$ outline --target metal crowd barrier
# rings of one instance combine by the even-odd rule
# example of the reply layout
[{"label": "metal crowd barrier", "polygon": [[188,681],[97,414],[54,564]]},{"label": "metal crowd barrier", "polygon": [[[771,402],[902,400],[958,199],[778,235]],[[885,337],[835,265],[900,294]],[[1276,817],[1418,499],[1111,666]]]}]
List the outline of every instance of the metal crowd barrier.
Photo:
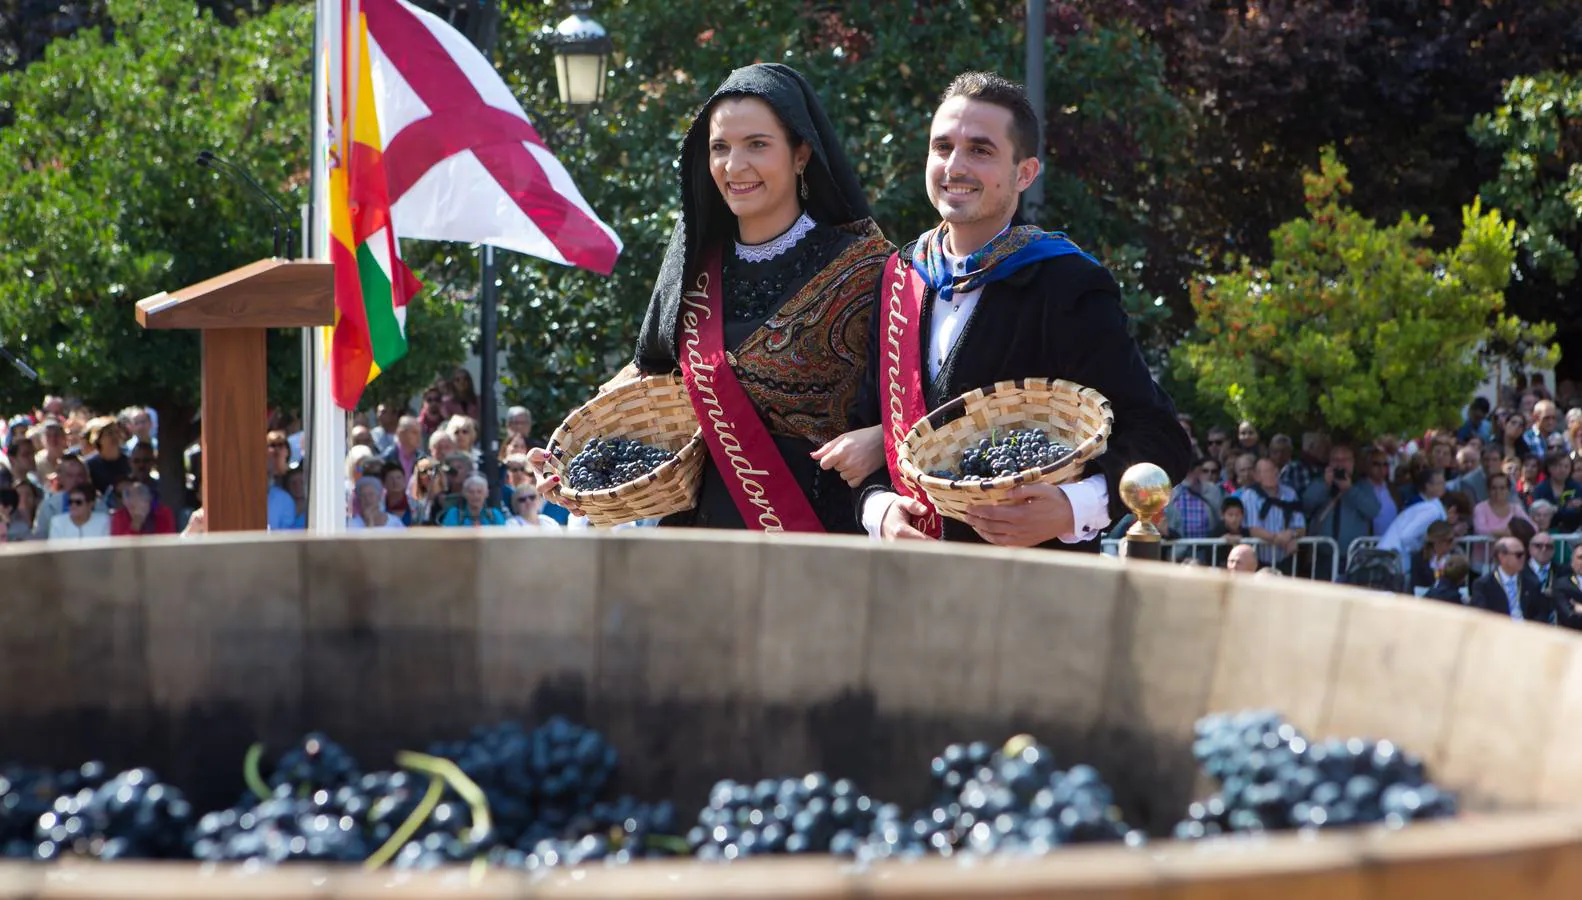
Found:
[{"label": "metal crowd barrier", "polygon": [[[1454,546],[1456,550],[1466,555],[1474,573],[1483,575],[1492,563],[1492,553],[1490,549],[1496,538],[1489,535],[1467,535],[1456,540]],[[1582,532],[1554,536],[1556,547],[1555,563],[1569,565],[1570,553],[1582,544]],[[1346,567],[1348,571],[1360,551],[1375,547],[1380,539],[1376,535],[1354,539],[1347,549]]]},{"label": "metal crowd barrier", "polygon": [[[1234,545],[1221,538],[1168,539],[1162,542],[1164,561],[1179,562],[1194,556],[1200,563],[1212,567],[1223,567],[1223,559]],[[1300,576],[1318,580],[1321,564],[1327,562],[1330,582],[1338,580],[1341,571],[1339,546],[1333,538],[1312,535],[1297,540],[1298,549],[1287,557],[1296,556],[1300,561],[1303,547],[1315,548],[1307,554],[1307,573],[1292,572]],[[1121,539],[1104,539],[1101,543],[1101,552],[1113,556],[1118,555]],[[1266,542],[1251,537],[1239,541],[1257,548],[1265,546]],[[1322,547],[1328,547],[1327,561],[1317,549]]]}]

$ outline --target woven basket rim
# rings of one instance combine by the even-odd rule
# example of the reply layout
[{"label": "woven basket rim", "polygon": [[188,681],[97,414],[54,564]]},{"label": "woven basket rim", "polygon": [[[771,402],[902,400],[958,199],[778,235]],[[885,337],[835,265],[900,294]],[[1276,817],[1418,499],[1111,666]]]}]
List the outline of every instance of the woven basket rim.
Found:
[{"label": "woven basket rim", "polygon": [[[940,405],[914,424],[897,448],[897,459],[903,474],[927,489],[987,493],[1045,480],[1077,465],[1085,465],[1099,446],[1107,443],[1113,426],[1113,412],[1107,399],[1095,389],[1062,379],[1022,378],[997,383],[993,386],[976,388]],[[1053,390],[1067,390],[1086,400],[1096,400],[1105,415],[1101,427],[1053,463],[990,479],[973,478],[947,479],[927,474],[917,467],[912,457],[912,443],[951,423],[934,424],[953,414],[964,410],[968,403],[1011,392],[1046,386]]]},{"label": "woven basket rim", "polygon": [[646,394],[658,387],[684,387],[684,379],[674,374],[642,376],[589,399],[572,411],[553,432],[545,448],[552,465],[561,479],[557,494],[579,506],[595,505],[600,501],[613,501],[662,479],[672,472],[688,464],[702,449],[702,431],[700,426],[674,455],[659,466],[637,479],[609,488],[589,491],[573,489],[566,478],[565,470],[570,457],[581,451],[586,442],[571,445],[569,432],[584,419],[595,418],[604,407],[637,394]]}]

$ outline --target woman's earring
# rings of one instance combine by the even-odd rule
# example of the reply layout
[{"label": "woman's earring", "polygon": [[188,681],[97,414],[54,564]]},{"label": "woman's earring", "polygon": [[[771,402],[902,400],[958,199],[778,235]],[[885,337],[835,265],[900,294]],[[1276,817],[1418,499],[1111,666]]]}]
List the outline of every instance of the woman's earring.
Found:
[{"label": "woman's earring", "polygon": [[808,200],[809,192],[805,175],[800,171],[798,172],[799,190],[799,195],[802,200]]}]

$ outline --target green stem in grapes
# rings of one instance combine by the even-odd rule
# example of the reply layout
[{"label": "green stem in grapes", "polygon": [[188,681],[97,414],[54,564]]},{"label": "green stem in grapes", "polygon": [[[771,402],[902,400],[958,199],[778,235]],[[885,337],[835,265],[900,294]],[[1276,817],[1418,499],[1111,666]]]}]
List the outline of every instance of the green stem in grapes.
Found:
[{"label": "green stem in grapes", "polygon": [[688,855],[691,849],[685,837],[668,835],[650,835],[645,838],[645,843],[649,848],[661,850],[680,856]]},{"label": "green stem in grapes", "polygon": [[429,818],[438,804],[443,793],[445,782],[441,777],[435,775],[430,778],[430,783],[427,791],[415,809],[385,843],[365,861],[364,865],[367,870],[376,870],[389,861]]},{"label": "green stem in grapes", "polygon": [[256,742],[250,746],[244,758],[244,780],[251,791],[261,800],[269,800],[272,794],[267,784],[261,776],[259,766],[265,748],[263,742]]},{"label": "green stem in grapes", "polygon": [[399,766],[424,772],[442,779],[470,806],[473,820],[472,828],[474,841],[480,841],[492,831],[490,811],[485,793],[455,763],[448,759],[409,751],[403,751],[396,754],[396,761]]}]

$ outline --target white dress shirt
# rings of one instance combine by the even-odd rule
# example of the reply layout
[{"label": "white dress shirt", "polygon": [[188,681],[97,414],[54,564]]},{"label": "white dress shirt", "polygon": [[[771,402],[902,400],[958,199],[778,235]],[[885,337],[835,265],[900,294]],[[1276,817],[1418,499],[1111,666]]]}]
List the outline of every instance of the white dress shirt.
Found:
[{"label": "white dress shirt", "polygon": [[[952,300],[946,301],[935,295],[930,317],[930,330],[926,363],[929,380],[937,378],[946,360],[959,341],[984,289],[952,294]],[[1064,543],[1079,543],[1091,540],[1111,524],[1106,476],[1097,474],[1075,482],[1059,486],[1072,506],[1075,531],[1058,537]],[[875,539],[879,539],[879,527],[890,506],[900,497],[895,492],[874,492],[864,503],[861,520],[864,528]],[[966,272],[966,259],[947,254],[946,259],[953,272],[959,275]]]},{"label": "white dress shirt", "polygon": [[62,513],[54,516],[50,521],[48,538],[52,540],[106,537],[110,537],[110,518],[108,514],[96,510],[90,514],[89,519],[81,527],[71,520],[70,513]]},{"label": "white dress shirt", "polygon": [[1393,551],[1400,555],[1405,566],[1410,556],[1420,550],[1425,540],[1428,527],[1434,522],[1448,519],[1445,508],[1439,499],[1420,501],[1403,509],[1392,522],[1378,543],[1378,549]]}]

